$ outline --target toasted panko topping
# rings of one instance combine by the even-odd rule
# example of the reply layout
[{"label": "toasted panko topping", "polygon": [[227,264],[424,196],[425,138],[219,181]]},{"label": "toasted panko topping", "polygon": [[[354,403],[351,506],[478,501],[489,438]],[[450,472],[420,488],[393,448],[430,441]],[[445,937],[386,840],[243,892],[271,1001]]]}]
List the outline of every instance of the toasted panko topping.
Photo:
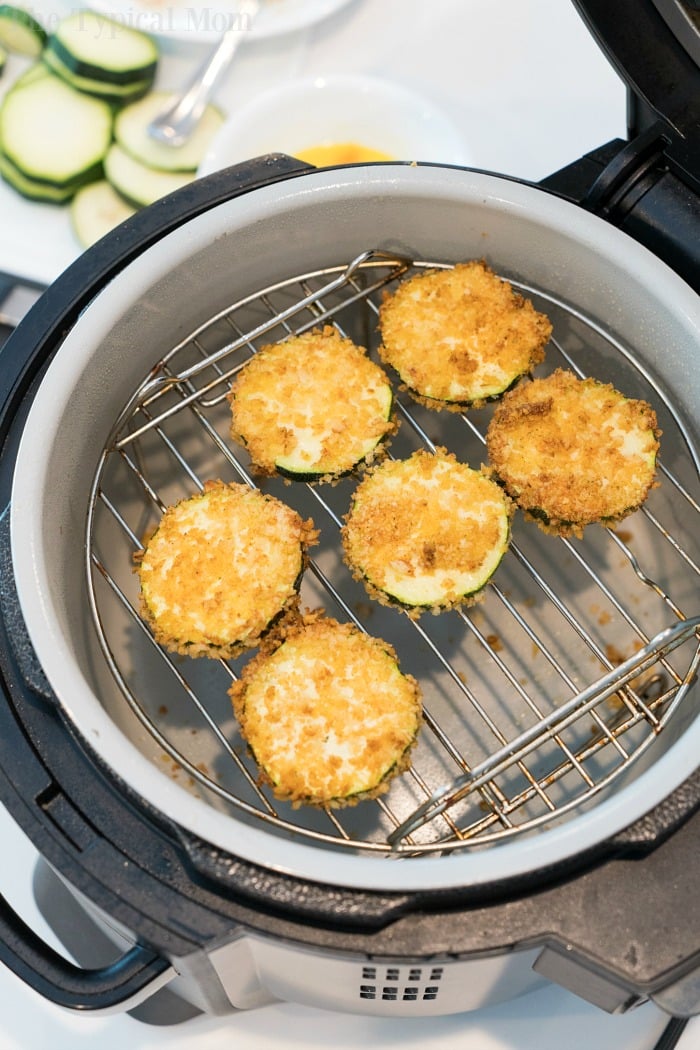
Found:
[{"label": "toasted panko topping", "polygon": [[385,791],[391,778],[408,768],[421,721],[421,698],[416,679],[400,671],[394,649],[382,640],[367,635],[351,624],[341,624],[330,618],[312,616],[285,632],[282,643],[274,650],[260,653],[245,667],[241,678],[229,690],[242,732],[260,768],[262,782],[270,784],[276,797],[298,804],[342,806],[373,798]]},{"label": "toasted panko topping", "polygon": [[379,355],[383,362],[393,367],[410,392],[428,407],[460,410],[469,405],[475,406],[500,395],[520,377],[530,372],[544,357],[544,348],[551,335],[552,327],[549,319],[482,261],[474,260],[444,270],[428,271],[405,280],[383,303],[380,310],[381,345]]},{"label": "toasted panko topping", "polygon": [[231,437],[245,446],[257,471],[264,474],[282,473],[288,477],[300,476],[305,480],[331,479],[351,471],[356,465],[370,461],[382,450],[382,442],[397,428],[392,417],[392,388],[383,370],[367,356],[366,352],[329,325],[263,348],[247,362],[233,383],[229,397],[232,414]]},{"label": "toasted panko topping", "polygon": [[594,523],[615,524],[642,505],[653,485],[660,434],[654,410],[647,402],[626,397],[612,386],[592,378],[582,379],[560,368],[550,376],[523,383],[507,394],[497,407],[487,433],[487,450],[493,469],[513,499],[543,530],[562,535],[580,535],[585,526]]},{"label": "toasted panko topping", "polygon": [[144,616],[152,628],[157,641],[171,651],[192,656],[232,657],[259,643],[271,624],[282,615],[294,615],[298,606],[298,589],[307,548],[318,539],[311,520],[303,521],[296,512],[277,499],[243,485],[209,481],[203,491],[168,508],[140,555],[136,558]]},{"label": "toasted panko topping", "polygon": [[386,604],[397,602],[416,617],[424,607],[439,610],[476,601],[501,560],[509,543],[511,504],[501,487],[483,470],[474,470],[440,447],[433,453],[421,449],[406,460],[387,461],[368,473],[357,488],[342,534],[345,556],[354,575],[363,582],[371,596]]}]

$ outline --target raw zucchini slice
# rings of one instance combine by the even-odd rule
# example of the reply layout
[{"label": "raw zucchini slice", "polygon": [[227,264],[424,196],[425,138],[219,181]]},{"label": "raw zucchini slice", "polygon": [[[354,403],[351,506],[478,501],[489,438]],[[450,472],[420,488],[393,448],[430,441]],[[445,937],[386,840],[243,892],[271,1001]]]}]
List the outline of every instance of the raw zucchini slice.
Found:
[{"label": "raw zucchini slice", "polygon": [[5,97],[0,108],[0,144],[8,160],[24,175],[33,180],[60,187],[92,181],[102,173],[102,162],[111,141],[113,120],[111,108],[103,102],[78,93],[57,77],[49,75],[37,78],[9,92]]},{"label": "raw zucchini slice", "polygon": [[138,101],[125,107],[117,116],[114,130],[116,141],[134,158],[149,167],[169,171],[196,171],[213,137],[223,124],[224,117],[221,111],[212,105],[207,105],[196,129],[184,145],[175,147],[154,141],[148,133],[148,126],[158,115],[166,109],[173,97],[169,92],[153,91]]},{"label": "raw zucchini slice", "polygon": [[0,44],[0,76],[1,76],[6,64],[7,58],[7,51]]},{"label": "raw zucchini slice", "polygon": [[135,214],[136,210],[120,197],[108,181],[101,180],[82,187],[76,194],[71,205],[70,216],[73,229],[80,244],[85,248],[89,247],[125,220]]},{"label": "raw zucchini slice", "polygon": [[116,84],[102,80],[83,76],[73,72],[67,67],[57,54],[48,49],[44,52],[43,59],[52,72],[59,76],[72,87],[77,90],[116,105],[121,105],[132,102],[141,97],[150,90],[153,80],[149,78],[124,84]]},{"label": "raw zucchini slice", "polygon": [[29,66],[13,83],[12,91],[28,85],[51,74],[51,71],[43,61],[38,61]]},{"label": "raw zucchini slice", "polygon": [[115,142],[108,150],[104,164],[105,175],[116,191],[130,204],[136,208],[145,207],[194,180],[195,172],[166,172],[152,169],[134,159]]},{"label": "raw zucchini slice", "polygon": [[409,766],[411,750],[416,741],[422,718],[420,691],[414,678],[401,672],[394,650],[385,642],[364,633],[352,625],[321,618],[287,631],[282,643],[273,652],[261,653],[246,665],[241,678],[229,691],[244,736],[275,796],[296,804],[343,806],[380,795],[388,786],[389,780]]},{"label": "raw zucchini slice", "polygon": [[365,352],[329,325],[262,348],[237,375],[229,396],[232,413],[231,436],[245,446],[257,471],[264,474],[280,473],[292,479],[308,481],[336,478],[373,459],[396,426],[392,418],[392,388],[383,370],[369,358]]},{"label": "raw zucchini slice", "polygon": [[0,176],[14,189],[24,197],[30,200],[43,203],[64,204],[72,198],[81,185],[71,182],[61,185],[57,185],[43,181],[38,181],[23,174],[4,154],[0,153]]},{"label": "raw zucchini slice", "polygon": [[380,313],[382,343],[378,353],[384,363],[394,368],[413,397],[430,408],[460,411],[498,397],[520,377],[530,372],[544,357],[544,347],[553,331],[549,319],[496,274],[482,260],[472,260],[449,269],[423,272],[401,283],[393,294],[383,301]]},{"label": "raw zucchini slice", "polygon": [[47,41],[47,34],[43,28],[27,10],[13,5],[1,4],[0,9],[0,44],[9,51],[30,57],[36,58],[41,54]]},{"label": "raw zucchini slice", "polygon": [[57,57],[66,69],[78,77],[114,85],[127,85],[154,79],[159,56],[155,41],[145,33],[89,10],[80,10],[61,21],[49,39],[47,46],[48,53]]},{"label": "raw zucchini slice", "polygon": [[545,531],[559,535],[580,535],[586,526],[597,522],[614,525],[643,504],[654,482],[659,436],[656,415],[648,402],[626,397],[612,386],[591,378],[581,379],[572,372],[559,368],[549,376],[523,383],[507,394],[494,413],[487,432],[487,451],[495,473],[515,502]]},{"label": "raw zucchini slice", "polygon": [[397,603],[416,617],[424,608],[436,611],[476,601],[503,558],[509,544],[511,503],[503,491],[483,470],[474,470],[441,448],[432,453],[420,449],[406,460],[388,460],[368,473],[358,485],[342,533],[345,557],[354,575],[363,582],[370,595],[385,604]]}]

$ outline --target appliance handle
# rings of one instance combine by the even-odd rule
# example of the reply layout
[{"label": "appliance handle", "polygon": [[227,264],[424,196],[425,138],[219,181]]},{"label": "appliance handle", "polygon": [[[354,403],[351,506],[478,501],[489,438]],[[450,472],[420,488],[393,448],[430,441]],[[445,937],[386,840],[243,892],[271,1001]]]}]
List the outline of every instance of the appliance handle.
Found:
[{"label": "appliance handle", "polygon": [[84,969],[65,959],[28,927],[4,897],[0,896],[0,961],[45,999],[67,1009],[102,1014],[133,1008],[172,979],[176,974],[168,961],[140,945],[135,945],[113,962],[100,968]]}]

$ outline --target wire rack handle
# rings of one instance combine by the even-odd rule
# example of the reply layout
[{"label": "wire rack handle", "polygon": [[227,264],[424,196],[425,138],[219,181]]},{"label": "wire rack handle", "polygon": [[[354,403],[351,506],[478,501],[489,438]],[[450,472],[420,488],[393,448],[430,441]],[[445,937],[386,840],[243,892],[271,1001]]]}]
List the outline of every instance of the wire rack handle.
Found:
[{"label": "wire rack handle", "polygon": [[583,690],[503,747],[491,754],[488,759],[448,784],[438,789],[389,835],[389,845],[396,846],[405,838],[438,816],[489,780],[525,757],[547,739],[561,732],[587,712],[695,635],[700,639],[700,615],[680,621],[661,631],[635,654]]}]

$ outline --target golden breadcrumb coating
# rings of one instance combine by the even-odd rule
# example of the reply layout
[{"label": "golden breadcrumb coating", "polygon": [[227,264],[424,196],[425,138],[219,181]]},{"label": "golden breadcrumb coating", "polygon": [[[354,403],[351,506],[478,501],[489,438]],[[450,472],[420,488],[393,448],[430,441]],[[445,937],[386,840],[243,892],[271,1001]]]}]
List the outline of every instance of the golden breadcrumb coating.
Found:
[{"label": "golden breadcrumb coating", "polygon": [[270,784],[276,797],[298,804],[341,806],[372,798],[385,791],[391,778],[408,768],[421,721],[421,698],[416,680],[400,671],[395,651],[384,641],[368,636],[350,624],[310,616],[304,623],[287,631],[281,644],[270,652],[262,652],[246,665],[241,678],[229,690],[242,732],[260,768],[262,782]]},{"label": "golden breadcrumb coating", "polygon": [[347,563],[357,579],[361,579],[370,595],[385,604],[398,602],[415,618],[425,607],[437,611],[461,604],[473,604],[500,563],[509,543],[511,503],[503,491],[483,470],[475,470],[457,461],[454,455],[439,447],[435,453],[419,450],[406,460],[387,461],[367,473],[357,488],[341,534]]},{"label": "golden breadcrumb coating", "polygon": [[342,336],[330,325],[263,348],[247,362],[233,383],[229,397],[232,413],[231,437],[246,447],[255,470],[264,474],[282,473],[288,477],[298,476],[306,480],[328,480],[351,471],[356,465],[370,460],[383,450],[383,441],[397,428],[392,416],[392,388],[383,370],[369,358],[364,350]]},{"label": "golden breadcrumb coating", "polygon": [[524,382],[507,394],[497,407],[487,433],[487,451],[495,472],[513,499],[543,530],[561,535],[580,535],[586,525],[598,522],[614,525],[643,504],[653,484],[660,433],[655,413],[647,402],[624,397],[612,386],[591,378],[581,379],[569,371],[558,369],[550,377]]},{"label": "golden breadcrumb coating", "polygon": [[544,349],[553,328],[547,316],[536,311],[531,302],[513,290],[508,282],[499,278],[485,262],[474,260],[445,270],[429,271],[406,280],[383,303],[380,310],[381,345],[379,355],[383,362],[393,367],[414,398],[430,407],[459,411],[470,405],[479,406],[486,400],[496,397],[544,359]]},{"label": "golden breadcrumb coating", "polygon": [[140,581],[143,613],[157,641],[171,651],[192,656],[232,657],[259,643],[271,624],[282,615],[292,615],[298,612],[298,588],[305,561],[305,550],[318,539],[310,519],[306,521],[282,502],[242,484],[207,483],[204,491],[168,507],[157,528],[135,560]]}]

